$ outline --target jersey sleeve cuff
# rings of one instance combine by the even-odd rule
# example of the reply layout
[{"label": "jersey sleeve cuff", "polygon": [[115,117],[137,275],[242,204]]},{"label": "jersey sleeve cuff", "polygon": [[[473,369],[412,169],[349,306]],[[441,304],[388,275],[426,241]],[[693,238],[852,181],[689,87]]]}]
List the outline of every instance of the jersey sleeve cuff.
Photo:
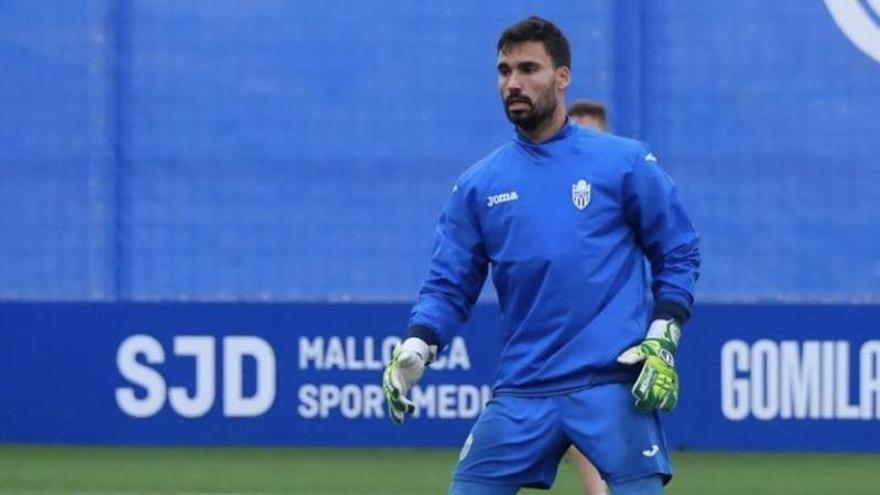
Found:
[{"label": "jersey sleeve cuff", "polygon": [[675,302],[661,300],[656,303],[653,311],[652,320],[661,319],[674,319],[681,325],[683,325],[691,315],[690,309],[683,305]]},{"label": "jersey sleeve cuff", "polygon": [[433,330],[423,325],[413,325],[408,328],[407,337],[415,337],[420,339],[427,343],[430,346],[436,346],[438,349],[442,347],[442,343]]}]

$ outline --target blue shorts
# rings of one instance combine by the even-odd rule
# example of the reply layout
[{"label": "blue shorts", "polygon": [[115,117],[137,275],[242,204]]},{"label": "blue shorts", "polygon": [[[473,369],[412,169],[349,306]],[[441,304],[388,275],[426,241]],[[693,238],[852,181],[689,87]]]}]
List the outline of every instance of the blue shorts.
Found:
[{"label": "blue shorts", "polygon": [[666,483],[672,477],[672,469],[658,413],[645,414],[636,410],[629,384],[611,382],[565,395],[542,397],[500,396],[491,400],[473,427],[461,451],[453,479],[495,485],[546,488],[552,487],[560,459],[573,443],[595,465],[609,485],[659,474]]}]

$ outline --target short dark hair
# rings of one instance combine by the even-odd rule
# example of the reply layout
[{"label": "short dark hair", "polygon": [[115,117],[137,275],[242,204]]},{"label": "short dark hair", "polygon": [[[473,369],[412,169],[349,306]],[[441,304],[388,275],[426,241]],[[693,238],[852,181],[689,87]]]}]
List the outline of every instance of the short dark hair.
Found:
[{"label": "short dark hair", "polygon": [[497,48],[498,52],[505,53],[512,45],[529,41],[540,41],[552,60],[554,68],[562,66],[571,68],[571,56],[569,43],[559,28],[548,20],[535,16],[531,16],[506,28],[502,33],[498,41]]},{"label": "short dark hair", "polygon": [[577,117],[582,116],[590,116],[598,118],[603,122],[607,121],[606,114],[606,110],[603,104],[591,100],[581,99],[583,100],[578,100],[571,104],[567,112],[569,116]]}]

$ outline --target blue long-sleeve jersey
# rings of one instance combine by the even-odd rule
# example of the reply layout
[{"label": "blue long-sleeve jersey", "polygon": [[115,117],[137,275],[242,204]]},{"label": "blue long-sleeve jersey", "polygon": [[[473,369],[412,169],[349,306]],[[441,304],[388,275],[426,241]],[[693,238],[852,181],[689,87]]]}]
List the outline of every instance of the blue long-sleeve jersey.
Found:
[{"label": "blue long-sleeve jersey", "polygon": [[[600,383],[631,380],[638,371],[615,362],[621,352],[644,338],[653,302],[682,320],[688,317],[699,266],[698,238],[679,200],[675,185],[643,143],[590,130],[568,121],[553,138],[536,145],[519,134],[461,175],[437,224],[435,245],[429,272],[410,317],[410,333],[442,347],[457,333],[478,297],[490,265],[501,311],[502,350],[493,388],[496,394],[549,395],[564,393]],[[648,276],[645,259],[649,261],[653,277]]]}]

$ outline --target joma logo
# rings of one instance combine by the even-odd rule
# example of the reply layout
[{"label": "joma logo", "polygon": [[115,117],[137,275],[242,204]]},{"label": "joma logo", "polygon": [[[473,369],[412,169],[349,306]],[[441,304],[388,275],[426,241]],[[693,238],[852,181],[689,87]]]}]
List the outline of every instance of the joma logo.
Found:
[{"label": "joma logo", "polygon": [[490,208],[494,206],[499,204],[517,200],[519,199],[516,191],[512,191],[490,196],[488,198],[487,206]]}]

